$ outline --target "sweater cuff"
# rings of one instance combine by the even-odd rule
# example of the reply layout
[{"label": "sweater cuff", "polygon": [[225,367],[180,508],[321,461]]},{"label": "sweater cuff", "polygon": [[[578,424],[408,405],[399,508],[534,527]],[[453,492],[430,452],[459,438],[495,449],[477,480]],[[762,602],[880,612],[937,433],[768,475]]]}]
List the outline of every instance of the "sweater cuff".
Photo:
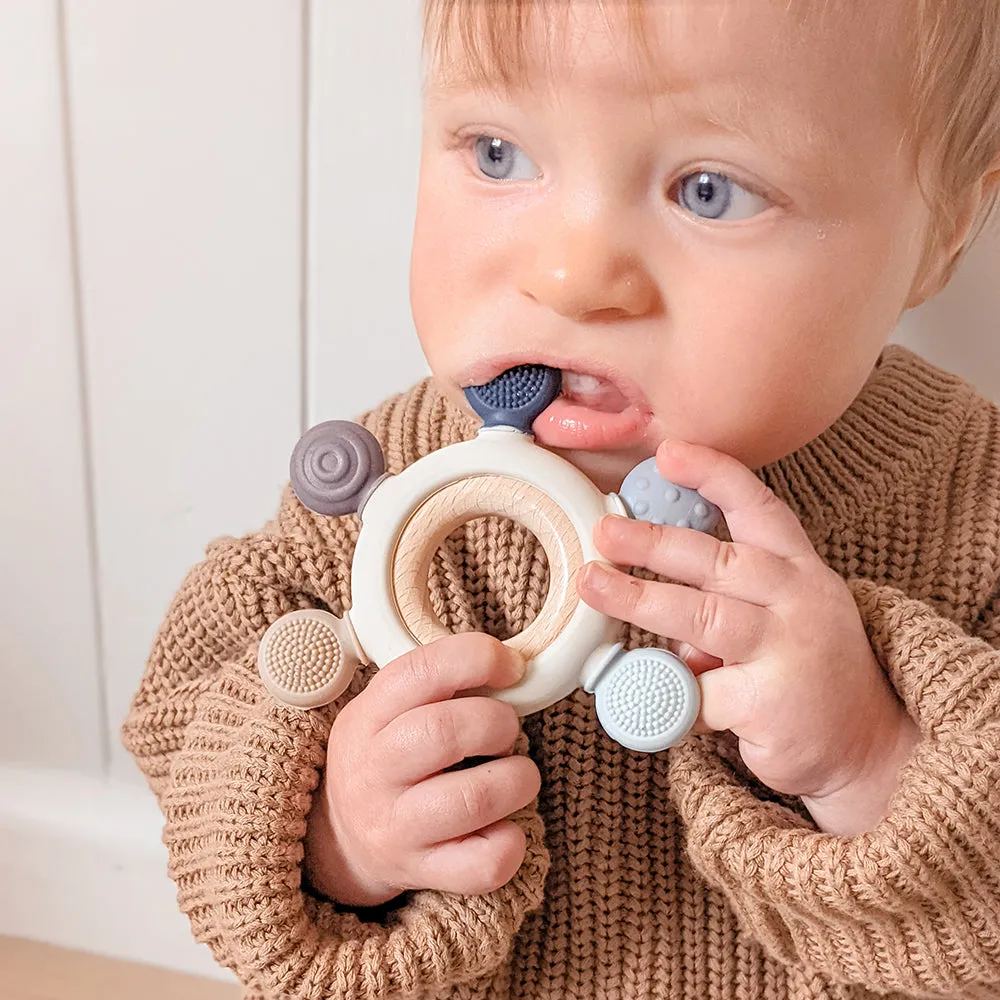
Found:
[{"label": "sweater cuff", "polygon": [[[324,761],[334,709],[303,713],[278,705],[263,693],[255,675],[255,649],[238,663],[224,664],[198,703],[196,718],[187,727],[185,746],[176,756],[161,804],[166,818],[164,837],[181,907],[189,917],[196,937],[251,990],[265,997],[352,998],[378,1000],[411,995],[485,977],[505,961],[525,914],[541,904],[548,861],[540,818],[533,806],[511,817],[525,831],[528,851],[520,869],[506,886],[488,895],[467,897],[421,890],[377,924],[314,896],[303,887],[302,866],[306,820]],[[357,678],[344,699],[356,693]]]},{"label": "sweater cuff", "polygon": [[864,580],[850,583],[875,652],[924,737],[900,773],[900,785],[876,829],[851,838],[820,833],[809,820],[781,803],[756,798],[737,767],[716,750],[723,737],[692,738],[673,752],[670,795],[685,826],[688,855],[705,880],[725,893],[745,930],[782,963],[803,967],[839,983],[860,985],[880,993],[898,991],[912,997],[994,997],[1000,984],[1000,835],[996,818],[1000,813],[1000,654],[987,643],[970,637],[920,602]]}]

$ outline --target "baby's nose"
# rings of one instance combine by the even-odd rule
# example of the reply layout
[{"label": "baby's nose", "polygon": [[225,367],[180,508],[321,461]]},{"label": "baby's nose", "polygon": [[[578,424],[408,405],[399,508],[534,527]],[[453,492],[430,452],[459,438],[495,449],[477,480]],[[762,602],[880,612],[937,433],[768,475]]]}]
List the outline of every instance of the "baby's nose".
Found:
[{"label": "baby's nose", "polygon": [[560,314],[576,321],[614,320],[647,315],[659,306],[659,294],[655,281],[637,253],[615,243],[603,226],[598,232],[586,226],[564,225],[541,235],[522,256],[518,282],[521,293]]}]

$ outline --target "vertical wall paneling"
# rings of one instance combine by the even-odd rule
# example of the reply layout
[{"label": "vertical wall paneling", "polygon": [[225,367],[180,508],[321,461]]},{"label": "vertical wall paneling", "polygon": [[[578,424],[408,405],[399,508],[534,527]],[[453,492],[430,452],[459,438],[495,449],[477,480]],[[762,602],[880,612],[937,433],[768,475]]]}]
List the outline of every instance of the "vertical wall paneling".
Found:
[{"label": "vertical wall paneling", "polygon": [[0,672],[4,687],[0,705],[0,761],[101,773],[104,731],[100,693],[86,472],[85,423],[74,304],[72,255],[68,205],[67,154],[63,140],[57,9],[54,0],[0,5],[0,469],[0,569]]},{"label": "vertical wall paneling", "polygon": [[332,0],[310,0],[310,33],[308,345],[309,422],[351,417],[427,374],[413,331],[409,308],[408,273],[420,140],[419,66],[419,3],[415,0],[366,0],[365,4]]},{"label": "vertical wall paneling", "polygon": [[109,714],[115,773],[131,774],[132,764],[118,746],[117,731],[142,669],[156,627],[181,578],[213,536],[252,530],[273,513],[299,428],[301,408],[302,6],[273,0],[142,0],[66,0],[67,42],[76,166],[82,301],[92,405],[92,447]]},{"label": "vertical wall paneling", "polygon": [[948,286],[940,295],[904,316],[895,339],[906,344],[933,362],[965,378],[990,398],[1000,403],[1000,216],[997,216],[972,247]]}]

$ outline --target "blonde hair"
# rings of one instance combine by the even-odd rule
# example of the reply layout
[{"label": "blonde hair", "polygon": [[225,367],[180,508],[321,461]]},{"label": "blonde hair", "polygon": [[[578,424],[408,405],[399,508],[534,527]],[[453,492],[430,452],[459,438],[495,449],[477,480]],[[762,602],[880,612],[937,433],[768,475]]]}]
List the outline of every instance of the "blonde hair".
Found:
[{"label": "blonde hair", "polygon": [[[912,19],[908,19],[913,71],[908,91],[912,96],[910,140],[915,157],[923,161],[918,177],[932,220],[922,269],[955,230],[964,196],[987,174],[1000,168],[1000,0],[913,0]],[[500,81],[508,86],[524,76],[527,34],[540,10],[553,25],[570,9],[573,0],[424,0],[424,52],[434,66],[450,65],[458,53],[462,69],[476,82]],[[643,15],[651,0],[593,0],[607,13],[610,6],[625,7],[633,40],[643,43]],[[945,280],[994,214],[1000,199],[1000,185],[994,185],[969,236],[948,267]],[[811,0],[813,7],[833,4],[838,0]]]}]

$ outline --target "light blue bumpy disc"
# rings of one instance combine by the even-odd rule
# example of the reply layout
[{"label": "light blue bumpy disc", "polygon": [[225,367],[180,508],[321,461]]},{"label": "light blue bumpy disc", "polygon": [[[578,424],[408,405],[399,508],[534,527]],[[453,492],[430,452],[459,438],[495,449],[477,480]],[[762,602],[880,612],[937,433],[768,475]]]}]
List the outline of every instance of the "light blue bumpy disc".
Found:
[{"label": "light blue bumpy disc", "polygon": [[691,528],[702,531],[711,531],[721,518],[721,511],[694,490],[676,485],[666,480],[658,473],[655,457],[646,460],[635,467],[626,477],[618,493],[631,515],[637,520],[644,520],[655,524]]},{"label": "light blue bumpy disc", "polygon": [[620,653],[601,675],[595,688],[595,707],[601,725],[612,739],[631,750],[653,753],[662,751],[680,742],[688,735],[700,712],[700,690],[697,680],[683,660],[663,649],[652,647]]}]

